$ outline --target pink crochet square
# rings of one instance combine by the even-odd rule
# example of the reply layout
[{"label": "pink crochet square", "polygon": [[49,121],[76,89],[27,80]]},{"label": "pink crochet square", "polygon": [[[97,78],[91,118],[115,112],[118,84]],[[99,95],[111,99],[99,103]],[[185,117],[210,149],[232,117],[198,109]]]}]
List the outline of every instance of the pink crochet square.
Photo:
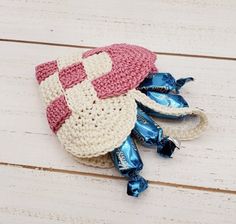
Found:
[{"label": "pink crochet square", "polygon": [[48,122],[50,126],[50,127],[54,133],[58,131],[63,123],[65,122],[65,120],[69,118],[72,112],[69,108],[66,101],[65,96],[61,96],[56,99],[47,107],[47,112],[46,110]]},{"label": "pink crochet square", "polygon": [[122,44],[115,44],[108,47],[98,48],[88,51],[83,54],[83,58],[86,58],[95,54],[102,52],[108,53],[111,58],[112,62],[112,70],[108,73],[101,76],[92,81],[92,83],[97,93],[98,97],[103,99],[106,98],[120,95],[126,93],[130,90],[137,87],[142,80],[149,74],[149,72],[157,70],[154,64],[156,59],[156,55],[150,51],[144,48],[132,45]]},{"label": "pink crochet square", "polygon": [[84,67],[81,61],[80,63],[76,63],[69,66],[63,69],[59,72],[59,79],[64,89],[66,89],[70,88],[86,79],[87,76],[85,72]]},{"label": "pink crochet square", "polygon": [[36,71],[36,78],[39,84],[47,78],[52,75],[57,71],[58,71],[57,61],[55,60],[53,61],[52,61],[38,65],[38,67],[37,65],[35,69]]}]

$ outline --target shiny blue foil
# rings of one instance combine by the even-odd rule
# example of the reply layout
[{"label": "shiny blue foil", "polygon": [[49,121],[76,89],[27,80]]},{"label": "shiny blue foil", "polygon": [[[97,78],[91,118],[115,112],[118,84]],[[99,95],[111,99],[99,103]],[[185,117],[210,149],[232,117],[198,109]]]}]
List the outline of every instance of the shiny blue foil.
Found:
[{"label": "shiny blue foil", "polygon": [[140,193],[147,189],[148,188],[148,184],[147,180],[144,179],[144,178],[139,175],[137,175],[137,176],[128,182],[127,189],[127,194],[131,196],[138,197]]},{"label": "shiny blue foil", "polygon": [[176,88],[175,89],[176,93],[179,93],[179,91],[182,87],[182,86],[186,85],[184,84],[190,81],[194,81],[194,78],[192,77],[188,77],[186,78],[181,78],[176,81]]},{"label": "shiny blue foil", "polygon": [[152,91],[148,91],[146,94],[146,95],[157,103],[162,105],[164,106],[178,108],[188,107],[189,106],[186,100],[180,95],[173,94],[169,93],[169,94],[160,93]]},{"label": "shiny blue foil", "polygon": [[[147,90],[146,95],[157,103],[167,107],[180,108],[189,107],[189,106],[186,100],[180,95],[178,95],[170,93],[166,94],[164,93],[160,93],[153,91],[148,91]],[[159,118],[168,118],[175,119],[183,117],[181,116],[177,116],[162,114],[146,107],[141,105],[140,106],[147,114],[155,116]]]},{"label": "shiny blue foil", "polygon": [[185,83],[195,80],[191,77],[183,78],[176,80],[175,79],[170,73],[153,73],[155,74],[151,74],[139,85],[138,89],[144,92],[149,91],[149,90],[154,91],[166,93],[172,92],[179,93],[179,91]]},{"label": "shiny blue foil", "polygon": [[116,168],[117,168],[122,175],[126,177],[130,177],[134,175],[140,171],[143,167],[143,163],[140,156],[136,146],[131,137],[129,135],[127,138],[120,147],[111,152],[112,159]]},{"label": "shiny blue foil", "polygon": [[115,166],[120,173],[124,176],[128,178],[129,180],[127,187],[127,194],[131,196],[135,196],[136,197],[148,187],[148,182],[138,174],[143,167],[143,163],[140,156],[136,146],[134,142],[131,137],[132,136],[128,136],[121,146],[117,148],[110,153]]},{"label": "shiny blue foil", "polygon": [[168,137],[164,137],[159,143],[157,148],[157,152],[161,155],[165,157],[171,157],[173,153],[175,150],[175,148],[179,148],[179,144],[176,140],[171,138],[167,136]]},{"label": "shiny blue foil", "polygon": [[178,147],[175,140],[169,137],[164,137],[163,133],[163,129],[153,120],[143,111],[138,107],[137,110],[137,121],[136,121],[134,129],[132,131],[133,136],[137,138],[143,145],[150,146],[156,146],[157,148],[157,153],[158,153],[163,156],[171,157],[176,147]]},{"label": "shiny blue foil", "polygon": [[143,111],[138,107],[137,110],[137,118],[134,129],[132,130],[132,134],[143,144],[147,146],[152,146],[157,144],[157,142],[160,142],[163,136],[163,131],[161,127],[155,123],[153,119],[150,117]]}]

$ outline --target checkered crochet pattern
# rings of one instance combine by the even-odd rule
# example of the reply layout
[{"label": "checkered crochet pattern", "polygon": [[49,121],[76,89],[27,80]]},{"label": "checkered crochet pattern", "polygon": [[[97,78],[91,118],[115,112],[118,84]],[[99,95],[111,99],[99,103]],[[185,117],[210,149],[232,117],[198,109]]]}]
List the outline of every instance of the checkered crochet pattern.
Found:
[{"label": "checkered crochet pattern", "polygon": [[[135,124],[136,118],[136,101],[140,101],[143,105],[148,105],[155,110],[161,112],[169,113],[173,115],[183,113],[180,109],[166,108],[159,107],[150,99],[137,90],[136,88],[150,72],[156,72],[157,69],[155,65],[156,55],[147,49],[138,46],[123,44],[115,44],[110,46],[90,50],[82,54],[78,54],[41,64],[36,67],[36,77],[39,84],[43,99],[46,105],[46,112],[49,125],[51,129],[58,137],[65,149],[69,152],[80,162],[89,165],[100,167],[111,167],[112,163],[108,153],[121,145],[130,133]],[[183,132],[181,137],[188,139],[195,137],[200,134],[206,125],[206,117],[201,111],[190,109],[183,114],[194,114],[200,117],[200,127],[199,125],[191,130],[192,132],[187,131]]]}]

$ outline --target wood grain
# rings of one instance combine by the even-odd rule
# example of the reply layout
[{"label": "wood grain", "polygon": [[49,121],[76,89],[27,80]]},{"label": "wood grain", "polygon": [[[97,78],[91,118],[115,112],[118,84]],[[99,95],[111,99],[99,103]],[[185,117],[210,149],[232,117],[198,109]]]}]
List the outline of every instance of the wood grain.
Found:
[{"label": "wood grain", "polygon": [[29,223],[33,224],[38,223],[100,223],[122,223],[126,222],[133,223],[197,223],[201,224],[230,223],[235,223],[236,215],[235,211],[236,207],[236,196],[219,193],[212,193],[176,188],[157,186],[150,184],[149,189],[139,198],[133,198],[126,195],[126,181],[118,180],[111,180],[99,178],[68,174],[53,173],[45,171],[23,169],[3,166],[0,170],[1,183],[0,188],[0,223]]},{"label": "wood grain", "polygon": [[[179,77],[183,75],[193,75],[196,79],[195,83],[190,84],[183,89],[182,93],[192,106],[197,106],[204,109],[208,115],[210,123],[209,127],[202,137],[193,141],[183,142],[181,150],[176,152],[173,159],[167,160],[157,156],[155,150],[139,147],[145,164],[143,175],[150,180],[190,185],[224,189],[236,190],[236,176],[234,171],[236,167],[236,141],[234,137],[236,120],[236,100],[234,87],[236,83],[234,76],[236,64],[232,61],[166,56],[158,56],[158,65],[161,71],[168,71]],[[34,77],[34,66],[39,63],[53,59],[57,56],[80,50],[69,48],[11,43],[1,42],[1,50],[6,53],[0,55],[1,68],[0,73],[0,87],[1,91],[0,98],[1,105],[0,110],[0,162],[21,164],[85,172],[98,173],[109,175],[118,175],[116,171],[112,169],[104,170],[83,166],[74,161],[72,157],[62,149],[56,138],[48,127],[43,107],[40,98],[37,84]]]},{"label": "wood grain", "polygon": [[20,0],[1,0],[0,7],[0,14],[1,18],[0,23],[0,38],[46,42],[74,45],[93,46],[100,46],[112,43],[124,42],[142,45],[158,52],[197,55],[204,55],[222,57],[236,58],[236,46],[234,43],[236,36],[236,27],[234,22],[236,18],[236,2],[233,0],[224,1],[216,0],[209,1],[205,0],[201,1],[172,0],[164,1],[152,1],[154,0],[140,1],[132,0],[128,1],[122,0],[118,1],[112,0],[93,1],[93,0],[80,1],[74,0],[62,1],[52,0],[48,1],[40,0],[32,0],[28,1]]},{"label": "wood grain", "polygon": [[[0,224],[12,223],[16,224],[93,223],[175,223],[201,224],[236,223],[236,141],[235,137],[236,127],[236,95],[235,91],[236,81],[235,77],[236,65],[236,24],[236,1],[204,0],[147,0],[143,1],[107,0],[94,1],[62,0],[0,0],[0,7],[0,180]],[[193,75],[197,81],[185,86],[181,93],[191,105],[204,109],[209,117],[209,128],[200,139],[182,143],[182,148],[174,154],[174,158],[169,160],[158,157],[153,149],[149,149],[139,146],[144,163],[142,175],[150,181],[149,189],[138,199],[126,196],[126,181],[113,169],[99,169],[81,165],[62,149],[59,143],[48,127],[43,106],[34,76],[34,66],[38,64],[72,52],[85,50],[89,47],[107,45],[116,42],[125,42],[141,45],[159,53],[157,64],[160,70],[169,72],[178,77]],[[186,125],[186,120],[181,123],[168,123],[168,125]]]}]

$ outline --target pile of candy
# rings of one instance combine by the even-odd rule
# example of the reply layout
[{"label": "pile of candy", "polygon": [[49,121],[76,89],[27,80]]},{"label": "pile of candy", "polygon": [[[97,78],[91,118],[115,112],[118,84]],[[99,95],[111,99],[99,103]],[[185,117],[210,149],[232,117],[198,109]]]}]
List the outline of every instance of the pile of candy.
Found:
[{"label": "pile of candy", "polygon": [[[148,147],[152,147],[155,146],[159,155],[166,157],[171,157],[176,148],[179,148],[179,142],[169,136],[165,136],[162,129],[149,115],[159,118],[180,119],[181,117],[160,114],[138,103],[137,112],[137,120],[131,134],[123,143],[120,147],[111,152],[111,157],[115,166],[122,175],[128,179],[127,192],[128,195],[136,197],[148,187],[148,181],[138,174],[143,169],[143,164],[137,148],[132,138],[136,138],[140,143]],[[139,85],[138,89],[144,93],[150,98],[159,104],[169,107],[179,108],[188,107],[188,103],[186,101],[179,93],[180,88],[187,82],[193,81],[193,77],[183,78],[176,80],[170,73],[155,73],[150,75]]]}]

